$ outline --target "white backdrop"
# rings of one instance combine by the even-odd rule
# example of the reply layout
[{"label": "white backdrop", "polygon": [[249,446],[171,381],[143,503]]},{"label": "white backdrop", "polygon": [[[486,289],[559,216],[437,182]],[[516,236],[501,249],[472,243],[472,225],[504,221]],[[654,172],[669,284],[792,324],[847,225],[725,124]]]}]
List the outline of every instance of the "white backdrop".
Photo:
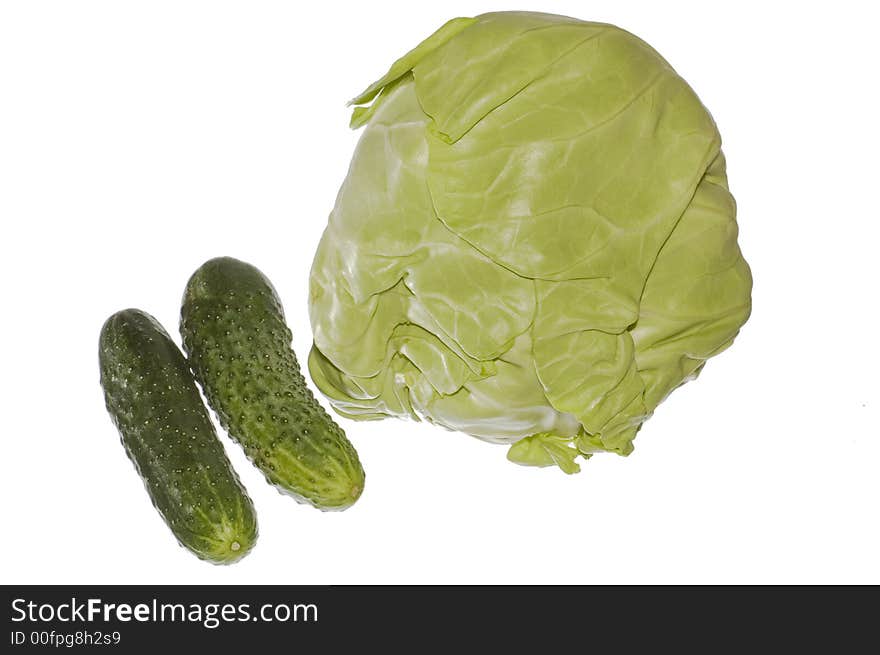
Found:
[{"label": "white backdrop", "polygon": [[[413,3],[373,0],[367,3],[219,2],[6,2],[0,5],[0,195],[2,314],[0,495],[3,527],[0,583],[195,583],[880,582],[878,354],[878,200],[876,64],[880,59],[875,22],[859,2],[835,2],[820,10],[801,3],[747,3],[575,1]],[[105,411],[98,381],[97,336],[106,316],[133,305],[153,313],[175,336],[180,296],[190,272],[209,257],[227,254],[255,263],[272,279],[282,295],[301,361],[311,342],[305,302],[310,261],[358,135],[348,130],[345,102],[449,17],[503,9],[534,9],[614,23],[646,39],[688,80],[712,112],[723,136],[731,186],[739,205],[740,243],[755,277],[753,316],[732,348],[709,363],[700,379],[675,392],[641,431],[631,457],[596,456],[575,476],[512,465],[501,448],[423,424],[395,421],[361,424],[340,420],[361,455],[367,474],[366,491],[350,511],[324,514],[279,495],[224,435],[224,444],[257,506],[261,534],[256,550],[235,566],[212,567],[179,547],[152,507]]]}]

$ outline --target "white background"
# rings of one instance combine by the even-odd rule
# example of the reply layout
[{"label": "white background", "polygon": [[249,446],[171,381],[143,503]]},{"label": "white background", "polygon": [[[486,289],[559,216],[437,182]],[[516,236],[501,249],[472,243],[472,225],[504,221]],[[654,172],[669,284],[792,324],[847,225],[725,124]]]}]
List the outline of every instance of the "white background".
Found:
[{"label": "white background", "polygon": [[[876,21],[855,1],[812,10],[806,3],[606,2],[371,2],[356,3],[184,2],[4,2],[0,11],[0,257],[2,313],[0,497],[2,503],[0,583],[207,583],[880,582],[878,354],[878,132]],[[282,295],[301,360],[311,343],[305,296],[310,261],[356,141],[344,102],[385,71],[390,63],[450,17],[504,9],[536,9],[618,24],[647,40],[691,83],[719,123],[739,211],[740,243],[755,275],[753,316],[732,348],[708,364],[701,378],[674,393],[642,430],[631,457],[596,456],[575,476],[511,465],[503,448],[422,424],[394,421],[363,424],[340,421],[357,447],[367,471],[366,491],[352,510],[325,514],[278,495],[227,437],[222,438],[258,509],[261,536],[255,550],[236,566],[218,567],[199,561],[179,546],[153,509],[104,409],[98,378],[97,335],[106,316],[131,305],[153,312],[175,336],[181,290],[193,269],[210,257],[228,253],[264,269]]]}]

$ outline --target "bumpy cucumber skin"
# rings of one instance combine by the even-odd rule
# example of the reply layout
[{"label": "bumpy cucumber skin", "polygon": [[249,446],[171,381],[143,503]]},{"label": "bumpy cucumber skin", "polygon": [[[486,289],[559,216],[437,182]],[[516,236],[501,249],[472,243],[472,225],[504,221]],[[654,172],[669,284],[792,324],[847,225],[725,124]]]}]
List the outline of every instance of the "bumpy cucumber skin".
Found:
[{"label": "bumpy cucumber skin", "polygon": [[249,552],[258,537],[254,506],[233,469],[218,438],[184,357],[162,326],[151,315],[136,309],[127,309],[110,316],[101,330],[99,352],[101,379],[107,409],[119,431],[123,446],[143,480],[153,504],[181,544],[202,559],[219,564],[234,563]]},{"label": "bumpy cucumber skin", "polygon": [[222,257],[205,262],[190,278],[183,298],[180,327],[184,346],[194,373],[223,426],[270,482],[281,490],[322,510],[342,510],[352,505],[362,493],[365,475],[356,452],[342,430],[320,405],[308,388],[291,345],[292,335],[285,321],[282,305],[269,280],[254,266],[232,258]]}]

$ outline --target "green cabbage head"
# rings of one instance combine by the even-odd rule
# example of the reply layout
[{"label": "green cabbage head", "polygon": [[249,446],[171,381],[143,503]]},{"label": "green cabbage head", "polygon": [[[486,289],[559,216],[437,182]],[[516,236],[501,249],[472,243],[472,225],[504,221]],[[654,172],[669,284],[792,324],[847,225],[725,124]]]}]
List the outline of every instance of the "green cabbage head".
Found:
[{"label": "green cabbage head", "polygon": [[506,12],[452,20],[393,64],[387,74],[354,99],[353,127],[365,127],[312,264],[309,301],[314,340],[308,366],[314,381],[339,413],[354,420],[398,416],[425,420],[490,441],[509,444],[508,459],[525,465],[557,465],[568,473],[580,470],[575,458],[606,450],[626,456],[642,424],[673,389],[697,375],[707,359],[728,347],[750,313],[751,274],[737,244],[734,199],[729,191],[719,133],[711,116],[685,81],[647,44],[615,26],[538,13]]}]

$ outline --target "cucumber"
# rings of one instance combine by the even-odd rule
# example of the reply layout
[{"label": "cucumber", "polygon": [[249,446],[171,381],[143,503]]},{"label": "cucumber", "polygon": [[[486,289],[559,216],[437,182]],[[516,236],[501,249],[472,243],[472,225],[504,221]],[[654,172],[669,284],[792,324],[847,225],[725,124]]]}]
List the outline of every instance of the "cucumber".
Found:
[{"label": "cucumber", "polygon": [[192,369],[214,411],[230,436],[241,444],[249,458],[264,474],[268,482],[301,501],[325,510],[347,508],[359,498],[364,484],[364,472],[356,452],[342,430],[325,411],[308,388],[291,345],[292,334],[285,321],[282,305],[271,283],[256,267],[232,258],[222,257],[205,262],[190,278],[183,297],[180,329]]},{"label": "cucumber", "polygon": [[111,316],[101,329],[99,349],[100,377],[107,409],[121,436],[122,444],[142,479],[153,504],[180,543],[200,558],[215,563],[230,563],[241,559],[253,546],[257,537],[257,524],[253,504],[230,464],[214,428],[183,355],[160,324],[150,315],[138,309],[126,309]]}]

